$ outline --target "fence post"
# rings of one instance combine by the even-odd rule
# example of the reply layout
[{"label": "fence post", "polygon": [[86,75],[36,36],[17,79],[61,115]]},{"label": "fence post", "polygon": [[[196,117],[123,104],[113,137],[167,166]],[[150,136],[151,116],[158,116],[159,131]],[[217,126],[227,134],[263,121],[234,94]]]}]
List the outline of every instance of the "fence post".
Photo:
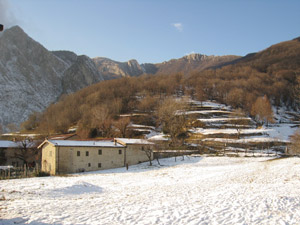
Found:
[{"label": "fence post", "polygon": [[36,163],[36,174],[40,173],[39,172],[39,165],[40,164]]},{"label": "fence post", "polygon": [[25,163],[24,166],[24,177],[27,177],[27,168]]}]

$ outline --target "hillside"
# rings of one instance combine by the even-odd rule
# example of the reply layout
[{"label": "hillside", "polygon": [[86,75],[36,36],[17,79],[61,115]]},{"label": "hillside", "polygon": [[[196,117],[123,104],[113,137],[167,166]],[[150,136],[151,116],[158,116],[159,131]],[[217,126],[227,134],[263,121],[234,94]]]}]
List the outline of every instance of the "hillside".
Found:
[{"label": "hillside", "polygon": [[[0,125],[4,131],[18,129],[20,123],[27,119],[29,115],[35,112],[41,112],[52,103],[56,102],[62,94],[69,94],[95,83],[105,80],[109,80],[117,78],[126,77],[139,76],[146,73],[167,72],[176,71],[180,72],[179,67],[185,68],[184,72],[197,68],[194,66],[201,62],[191,60],[180,63],[180,67],[172,64],[173,69],[166,71],[160,70],[161,66],[154,64],[140,64],[134,59],[127,62],[118,62],[107,58],[99,57],[92,59],[86,56],[78,56],[74,53],[69,51],[49,51],[40,44],[28,36],[18,25],[4,31],[0,38],[0,75],[1,87],[0,92],[1,96],[0,103]],[[215,65],[211,60],[209,65]]]},{"label": "hillside", "polygon": [[239,56],[230,56],[232,55],[224,56],[209,56],[200,54],[192,53],[194,54],[187,55],[181,58],[177,59],[172,59],[172,60],[157,64],[151,65],[153,66],[152,71],[156,73],[165,74],[172,74],[179,73],[188,74],[194,71],[198,71],[197,72],[214,67],[220,67],[225,64],[227,64],[231,62],[240,58]]},{"label": "hillside", "polygon": [[56,176],[44,178],[39,178],[8,180],[1,181],[0,188],[1,223],[6,224],[135,224],[297,224],[300,220],[299,208],[300,194],[300,175],[299,158],[290,158],[271,160],[273,158],[256,157],[252,158],[207,157],[192,156],[175,162],[174,158],[160,160],[161,166],[155,161],[152,167],[145,163],[129,167],[128,171],[124,168],[115,169],[65,176]]},{"label": "hillside", "polygon": [[[101,82],[84,89],[72,95],[53,105],[47,109],[41,119],[41,127],[47,127],[53,132],[65,132],[70,126],[79,125],[80,131],[84,130],[85,136],[89,136],[91,132],[100,129],[99,124],[95,124],[95,116],[92,112],[104,107],[106,112],[106,120],[115,121],[121,113],[145,113],[149,115],[144,120],[144,125],[159,126],[156,111],[164,104],[164,100],[176,96],[188,96],[192,99],[200,101],[213,100],[230,106],[234,109],[240,109],[248,116],[252,117],[259,124],[272,122],[271,106],[273,106],[273,113],[281,108],[296,111],[299,106],[300,87],[299,89],[300,62],[299,58],[300,52],[300,42],[296,39],[274,45],[260,52],[236,60],[231,64],[215,69],[209,69],[192,73],[185,75],[177,73],[168,75],[161,74],[133,77],[128,77],[116,80]],[[260,113],[268,106],[269,117]],[[44,125],[45,117],[50,124]]]},{"label": "hillside", "polygon": [[[137,110],[154,109],[156,104],[154,100],[147,103],[154,95],[167,96],[187,93],[193,98],[200,100],[208,99],[231,105],[235,108],[241,108],[250,114],[257,97],[266,95],[275,107],[285,106],[296,109],[299,102],[300,90],[298,80],[300,72],[299,66],[300,44],[299,38],[274,45],[265,50],[242,57],[234,56],[207,56],[199,54],[193,54],[158,64],[139,64],[135,59],[127,62],[118,62],[107,58],[99,57],[92,59],[86,56],[78,56],[74,53],[67,51],[49,51],[28,36],[20,27],[16,26],[6,30],[0,37],[0,78],[1,82],[0,117],[0,124],[6,129],[14,130],[35,111],[40,112],[46,109],[51,103],[55,103],[62,95],[72,93],[104,80],[110,80],[116,78],[135,78],[127,81],[104,83],[111,88],[110,90],[101,85],[90,87],[89,91],[83,90],[78,94],[90,99],[100,98],[95,105],[112,102],[109,107],[114,116],[120,113],[125,113]],[[75,116],[69,116],[72,123],[76,123],[82,119],[82,113],[74,112]],[[80,108],[81,103],[89,108],[90,102],[78,101],[78,97],[72,96],[77,103],[75,111]],[[142,92],[146,93],[143,97],[147,97],[141,104],[140,100],[134,99]],[[61,112],[70,110],[68,107],[69,103],[63,103],[67,106]],[[155,76],[141,76],[145,74],[155,74]],[[122,87],[128,83],[133,86]],[[56,115],[60,118],[65,116]],[[118,91],[123,94],[114,93]],[[96,93],[91,93],[92,89]]]}]

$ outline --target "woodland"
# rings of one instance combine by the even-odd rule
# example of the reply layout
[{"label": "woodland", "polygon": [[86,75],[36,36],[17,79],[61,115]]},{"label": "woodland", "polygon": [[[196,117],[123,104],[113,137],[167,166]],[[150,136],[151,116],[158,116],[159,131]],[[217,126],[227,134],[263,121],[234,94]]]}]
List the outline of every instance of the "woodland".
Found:
[{"label": "woodland", "polygon": [[[130,121],[129,117],[119,115],[137,113],[145,116],[132,118],[134,123],[155,126],[161,126],[164,132],[178,136],[188,123],[186,118],[180,118],[178,111],[186,109],[188,105],[176,100],[176,97],[188,96],[199,101],[214,100],[232,107],[255,119],[260,124],[272,122],[272,108],[284,107],[295,110],[299,107],[300,98],[300,38],[280,43],[260,52],[251,54],[233,61],[221,67],[207,69],[203,71],[191,71],[187,73],[159,74],[145,74],[138,77],[128,77],[100,82],[72,94],[62,96],[58,102],[51,104],[43,113],[34,113],[22,125],[22,129],[26,131],[33,131],[44,134],[46,136],[52,133],[66,133],[71,126],[78,126],[77,132],[82,138],[101,137],[131,137],[135,135],[125,131]],[[181,129],[170,126],[176,122]]]}]

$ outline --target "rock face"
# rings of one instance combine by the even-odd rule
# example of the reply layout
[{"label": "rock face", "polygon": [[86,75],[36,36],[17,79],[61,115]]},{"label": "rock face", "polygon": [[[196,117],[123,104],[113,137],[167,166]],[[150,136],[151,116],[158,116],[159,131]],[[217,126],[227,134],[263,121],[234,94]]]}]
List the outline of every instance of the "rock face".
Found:
[{"label": "rock face", "polygon": [[135,60],[131,60],[127,62],[118,62],[107,58],[99,57],[93,59],[99,72],[103,75],[104,79],[107,80],[119,78],[123,77],[138,76],[144,74],[158,74],[156,73],[165,74],[171,74],[181,72],[185,74],[195,70],[200,71],[212,67],[218,67],[237,59],[241,57],[229,55],[227,56],[210,56],[199,54],[194,53],[183,57],[178,59],[174,59],[162,63],[154,64],[150,63],[140,64]]},{"label": "rock face", "polygon": [[16,26],[4,31],[0,38],[0,123],[4,128],[9,124],[14,124],[19,125],[22,121],[26,120],[31,113],[35,111],[42,111],[50,104],[57,101],[62,93],[70,93],[78,90],[83,87],[104,79],[96,69],[95,65],[92,60],[85,56],[78,56],[74,53],[70,52],[50,52],[40,44],[32,39],[19,27]]},{"label": "rock face", "polygon": [[117,78],[134,76],[138,76],[144,73],[145,73],[145,69],[135,60],[130,60],[127,62],[120,62],[114,61],[110,59],[101,57],[98,57],[93,59],[94,63],[95,63],[98,70],[103,76],[105,80],[115,79]]},{"label": "rock face", "polygon": [[74,92],[90,85],[101,81],[104,80],[102,76],[98,71],[94,63],[89,57],[85,56],[78,56],[75,62],[65,71],[62,79],[62,83],[63,93],[68,94]]}]

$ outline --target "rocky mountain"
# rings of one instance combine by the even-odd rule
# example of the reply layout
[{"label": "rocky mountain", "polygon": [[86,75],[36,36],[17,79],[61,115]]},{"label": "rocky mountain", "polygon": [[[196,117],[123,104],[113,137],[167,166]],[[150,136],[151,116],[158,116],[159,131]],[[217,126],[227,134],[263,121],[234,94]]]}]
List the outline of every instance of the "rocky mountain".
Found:
[{"label": "rocky mountain", "polygon": [[54,54],[58,56],[63,60],[69,63],[69,67],[64,73],[62,79],[62,85],[63,93],[66,94],[72,93],[83,88],[95,83],[102,81],[104,79],[102,75],[97,69],[92,59],[84,55],[80,56],[76,56],[76,60],[72,61],[73,58],[74,60],[74,55],[69,54],[70,58],[64,57],[60,57],[63,55],[55,53]]},{"label": "rocky mountain", "polygon": [[231,55],[225,56],[210,56],[199,54],[194,53],[183,57],[178,59],[174,59],[162,63],[154,64],[150,63],[140,64],[134,59],[127,62],[118,62],[107,58],[99,57],[93,59],[96,65],[98,70],[103,76],[105,80],[108,80],[123,77],[138,76],[144,74],[165,74],[182,73],[187,74],[195,70],[200,71],[213,67],[218,67],[224,65],[240,58],[240,56],[235,56]]},{"label": "rocky mountain", "polygon": [[127,62],[118,62],[107,58],[99,57],[98,57],[93,59],[94,63],[95,63],[98,70],[103,76],[105,80],[115,79],[118,78],[125,77],[138,76],[146,72],[143,66],[139,64],[136,60],[132,59]]},{"label": "rocky mountain", "polygon": [[10,124],[15,124],[18,126],[22,121],[26,120],[31,113],[35,111],[42,111],[50,104],[56,102],[62,94],[68,94],[95,83],[104,80],[108,80],[123,77],[139,76],[146,73],[151,74],[163,73],[168,74],[180,72],[188,73],[194,70],[202,70],[214,66],[222,65],[238,58],[237,56],[208,56],[197,54],[192,54],[179,59],[174,59],[167,62],[156,64],[147,63],[145,64],[140,64],[134,59],[124,62],[118,62],[107,58],[99,57],[92,59],[86,56],[79,56],[72,52],[68,51],[49,51],[40,44],[31,38],[17,25],[1,33],[0,40],[0,125],[5,128]]},{"label": "rocky mountain", "polygon": [[93,83],[103,80],[103,78],[96,68],[92,60],[85,56],[79,56],[70,52],[50,52],[40,44],[31,38],[17,25],[4,31],[0,38],[0,123],[4,128],[11,124],[19,125],[23,121],[34,111],[42,111],[50,104],[57,101],[61,94],[73,92]]},{"label": "rocky mountain", "polygon": [[176,73],[180,72],[184,74],[187,74],[193,71],[201,71],[212,67],[221,66],[226,63],[228,63],[234,60],[236,60],[241,57],[239,56],[230,55],[224,56],[209,56],[200,54],[192,53],[194,54],[190,54],[178,59],[172,59],[172,60],[157,64],[153,64],[151,69],[151,65],[145,65],[145,68],[147,68],[148,72],[152,73],[151,72],[163,74],[169,74]]}]

